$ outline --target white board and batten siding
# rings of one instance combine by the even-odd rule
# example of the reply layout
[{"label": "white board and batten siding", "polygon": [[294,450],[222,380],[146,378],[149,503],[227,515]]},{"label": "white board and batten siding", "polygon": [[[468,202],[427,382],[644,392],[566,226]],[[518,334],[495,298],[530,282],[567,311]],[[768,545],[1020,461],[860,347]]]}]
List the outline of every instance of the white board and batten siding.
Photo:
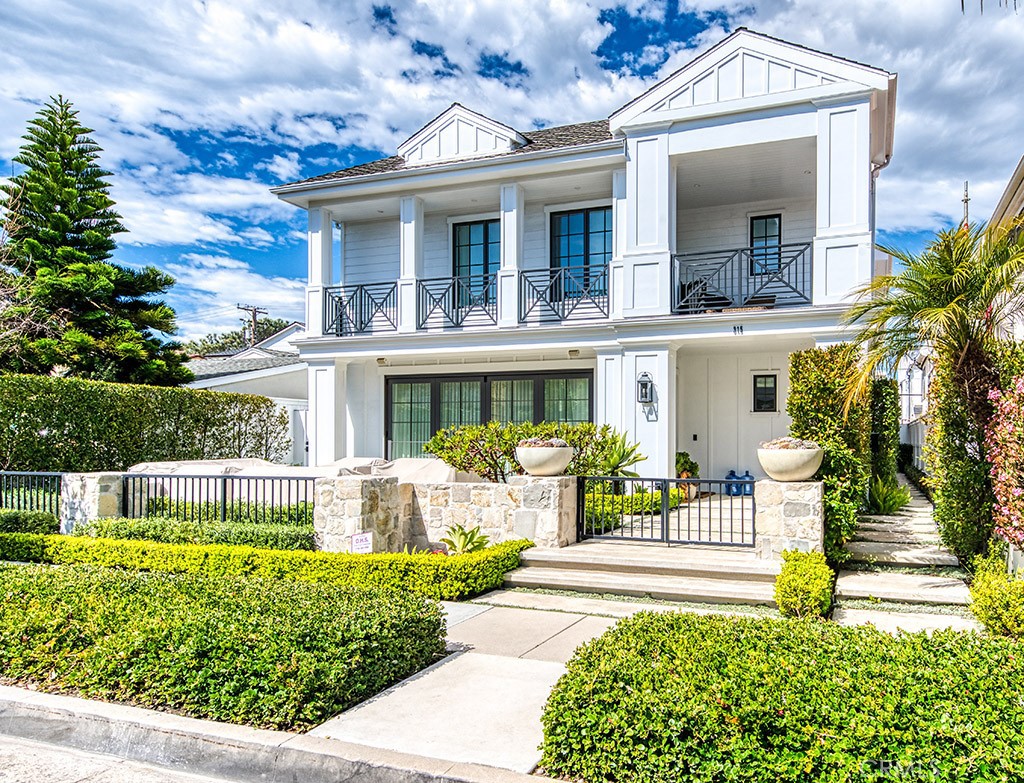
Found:
[{"label": "white board and batten siding", "polygon": [[815,234],[815,203],[813,199],[782,199],[778,200],[753,202],[679,210],[677,222],[677,253],[705,252],[748,247],[750,243],[749,228],[750,218],[757,215],[782,214],[782,240],[784,244],[811,242]]},{"label": "white board and batten siding", "polygon": [[375,221],[345,223],[343,231],[342,262],[342,277],[345,285],[355,285],[395,281],[400,274],[400,244],[399,223],[397,219],[393,218]]}]

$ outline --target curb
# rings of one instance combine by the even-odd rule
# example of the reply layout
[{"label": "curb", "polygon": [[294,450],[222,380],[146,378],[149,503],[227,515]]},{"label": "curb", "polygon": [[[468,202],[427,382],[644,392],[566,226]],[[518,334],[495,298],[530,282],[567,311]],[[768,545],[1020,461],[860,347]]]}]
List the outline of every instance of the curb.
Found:
[{"label": "curb", "polygon": [[247,783],[335,783],[357,780],[361,783],[525,783],[538,780],[530,775],[487,766],[435,759],[322,738],[196,719],[129,706],[0,686],[0,734],[136,761],[188,773]]}]

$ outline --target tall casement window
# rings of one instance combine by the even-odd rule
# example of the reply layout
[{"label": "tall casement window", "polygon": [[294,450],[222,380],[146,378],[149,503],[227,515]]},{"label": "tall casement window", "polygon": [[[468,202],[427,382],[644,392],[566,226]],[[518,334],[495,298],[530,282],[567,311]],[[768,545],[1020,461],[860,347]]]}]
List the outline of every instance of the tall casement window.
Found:
[{"label": "tall casement window", "polygon": [[776,214],[750,217],[750,240],[751,252],[750,275],[763,274],[778,271],[781,264],[782,227],[782,214]]},{"label": "tall casement window", "polygon": [[500,269],[500,219],[455,223],[452,228],[453,268],[453,276],[459,279],[459,307],[466,307],[474,300],[489,303],[496,293],[491,276]]},{"label": "tall casement window", "polygon": [[592,372],[554,372],[531,374],[500,374],[490,375],[393,377],[387,378],[385,390],[386,428],[386,454],[389,459],[424,456],[423,446],[438,429],[452,426],[482,423],[491,420],[506,422],[526,422],[555,421],[573,423],[590,422],[593,418],[592,392],[593,378]]},{"label": "tall casement window", "polygon": [[[606,266],[611,260],[613,253],[612,211],[610,206],[551,213],[551,249],[550,256],[552,268],[569,270],[562,276],[563,284],[561,294],[566,297],[580,296],[589,282],[592,266]],[[591,295],[602,293],[591,291]]]}]

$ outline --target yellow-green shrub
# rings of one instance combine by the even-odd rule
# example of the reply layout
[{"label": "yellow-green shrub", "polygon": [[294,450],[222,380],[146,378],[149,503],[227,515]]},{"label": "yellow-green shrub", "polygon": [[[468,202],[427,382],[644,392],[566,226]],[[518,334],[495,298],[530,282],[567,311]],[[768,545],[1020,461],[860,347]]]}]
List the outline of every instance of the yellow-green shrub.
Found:
[{"label": "yellow-green shrub", "polygon": [[784,616],[799,617],[826,616],[831,608],[833,588],[833,572],[828,564],[824,554],[817,552],[800,552],[791,550],[782,553],[783,564],[775,583],[775,600],[780,611]]},{"label": "yellow-green shrub", "polygon": [[976,570],[970,586],[971,610],[989,633],[1019,638],[1024,638],[1024,579],[1012,577],[1008,572],[1002,550],[996,546],[989,556],[976,558],[974,562]]}]

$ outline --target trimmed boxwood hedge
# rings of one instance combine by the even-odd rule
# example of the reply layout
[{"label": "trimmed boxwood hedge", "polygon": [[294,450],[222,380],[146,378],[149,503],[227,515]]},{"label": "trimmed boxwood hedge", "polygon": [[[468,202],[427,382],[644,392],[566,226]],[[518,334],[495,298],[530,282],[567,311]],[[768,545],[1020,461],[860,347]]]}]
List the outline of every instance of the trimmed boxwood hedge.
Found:
[{"label": "trimmed boxwood hedge", "polygon": [[438,600],[457,600],[470,597],[501,586],[505,573],[519,566],[519,553],[533,544],[528,541],[504,542],[475,553],[451,556],[440,554],[357,554],[259,549],[245,546],[168,544],[146,541],[104,539],[81,536],[0,534],[0,560],[58,564],[89,564],[138,570],[201,574],[213,576],[252,576],[270,579],[310,582],[338,586],[395,588]]},{"label": "trimmed boxwood hedge", "polygon": [[0,682],[179,712],[190,716],[277,729],[301,729],[313,726],[431,664],[445,652],[445,624],[439,604],[397,591],[340,590],[333,586],[189,575],[150,574],[79,566],[51,567],[0,565]]},{"label": "trimmed boxwood hedge", "polygon": [[195,521],[158,517],[139,518],[102,518],[76,527],[74,533],[99,538],[139,540],[181,544],[229,544],[281,550],[313,550],[315,533],[312,524],[302,525],[292,524]]},{"label": "trimmed boxwood hedge", "polygon": [[164,497],[150,497],[145,504],[146,516],[170,518],[194,521],[220,521],[222,510],[226,521],[250,523],[269,523],[299,525],[312,525],[314,504],[305,501],[288,505],[280,505],[243,501],[233,501],[226,504],[223,508],[219,502],[195,502],[174,500]]},{"label": "trimmed boxwood hedge", "polygon": [[1024,764],[1024,643],[970,633],[948,631],[893,636],[869,627],[845,627],[817,620],[763,620],[646,612],[619,622],[612,630],[580,648],[546,703],[542,765],[548,775],[586,783],[681,783],[701,781],[757,783],[915,780],[972,783],[1020,780]]},{"label": "trimmed boxwood hedge", "polygon": [[44,511],[35,511],[8,509],[0,509],[0,533],[19,533],[56,534],[60,528],[59,521],[53,513]]}]

